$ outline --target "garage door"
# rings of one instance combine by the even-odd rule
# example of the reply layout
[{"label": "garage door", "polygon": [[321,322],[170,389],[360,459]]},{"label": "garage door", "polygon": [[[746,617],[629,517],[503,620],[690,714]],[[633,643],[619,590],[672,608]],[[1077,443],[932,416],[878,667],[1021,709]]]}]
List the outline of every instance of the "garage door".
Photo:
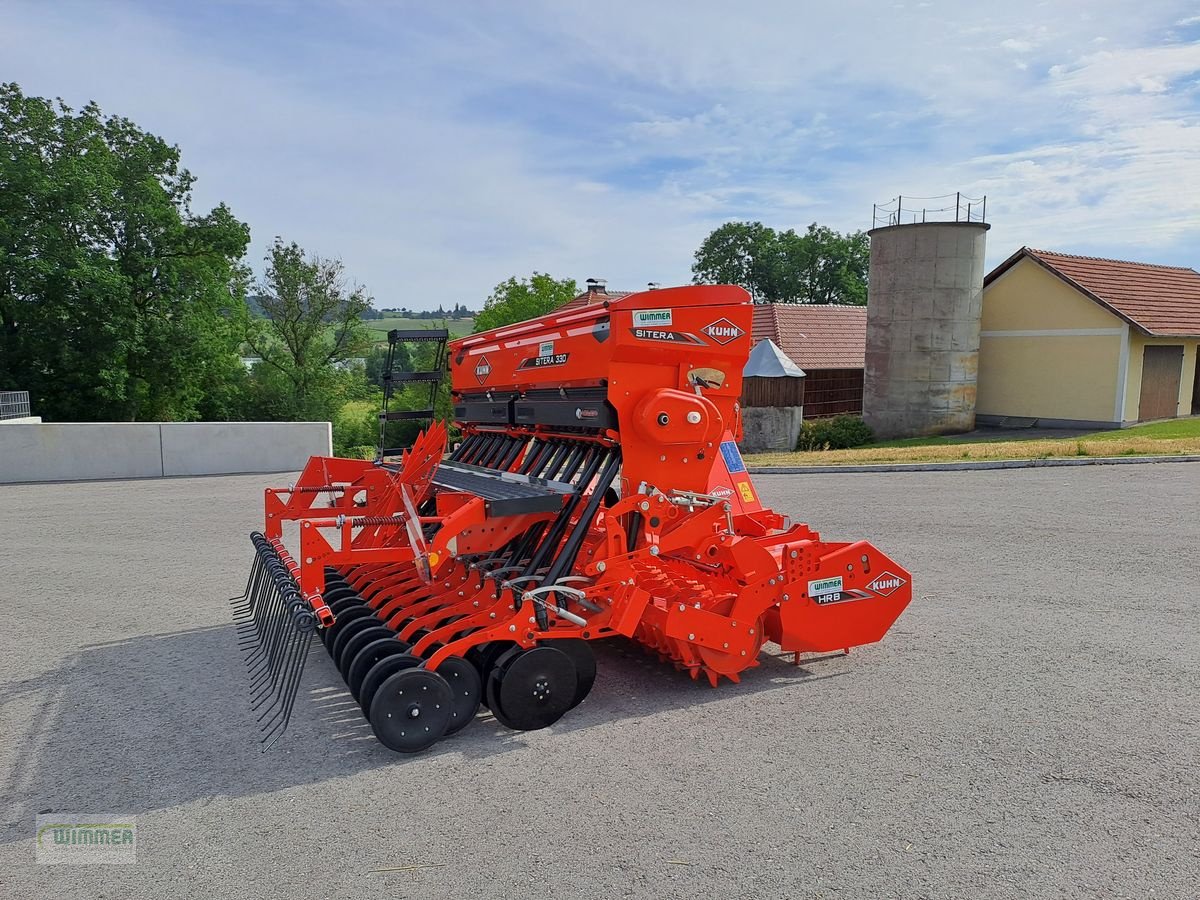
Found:
[{"label": "garage door", "polygon": [[1146,346],[1144,351],[1139,410],[1139,420],[1169,418],[1177,416],[1177,409],[1184,348],[1180,346]]}]

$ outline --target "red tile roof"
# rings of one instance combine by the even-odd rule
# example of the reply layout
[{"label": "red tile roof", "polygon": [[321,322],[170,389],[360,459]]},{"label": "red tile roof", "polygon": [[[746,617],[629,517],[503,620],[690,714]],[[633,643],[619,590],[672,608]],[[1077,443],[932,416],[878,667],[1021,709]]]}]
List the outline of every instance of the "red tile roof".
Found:
[{"label": "red tile roof", "polygon": [[555,312],[561,312],[583,307],[606,300],[617,300],[634,292],[624,291],[585,291],[559,307]]},{"label": "red tile roof", "polygon": [[1149,335],[1168,336],[1200,336],[1200,274],[1191,268],[1167,266],[1072,255],[1028,248],[1023,248],[986,276],[985,286],[996,279],[1022,258],[1029,257],[1084,294]]},{"label": "red tile roof", "polygon": [[754,342],[768,338],[775,342],[791,360],[808,373],[824,369],[864,369],[866,334],[866,306],[789,304],[759,304],[754,307],[752,334]]}]

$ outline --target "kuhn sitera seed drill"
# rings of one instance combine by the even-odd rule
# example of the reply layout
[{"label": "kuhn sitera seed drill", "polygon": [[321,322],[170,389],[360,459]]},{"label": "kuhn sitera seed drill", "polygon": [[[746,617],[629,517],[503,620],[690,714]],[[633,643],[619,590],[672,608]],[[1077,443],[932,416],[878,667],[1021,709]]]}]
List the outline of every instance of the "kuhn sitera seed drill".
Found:
[{"label": "kuhn sitera seed drill", "polygon": [[[740,456],[742,370],[750,351],[751,305],[745,290],[730,286],[698,286],[649,291],[582,305],[451,342],[448,354],[455,422],[463,438],[448,454],[446,427],[435,421],[401,457],[366,461],[314,456],[294,485],[265,491],[265,529],[252,535],[256,563],[237,611],[263,729],[272,741],[287,726],[312,636],[318,634],[380,741],[396,751],[418,751],[470,724],[482,702],[504,726],[526,730],[547,727],[588,696],[597,670],[589,641],[620,635],[638,641],[695,678],[736,680],[756,663],[765,641],[792,653],[840,650],[880,640],[912,598],[910,573],[866,541],[832,542],[764,506]],[[437,373],[406,373],[407,381],[433,379]]]}]

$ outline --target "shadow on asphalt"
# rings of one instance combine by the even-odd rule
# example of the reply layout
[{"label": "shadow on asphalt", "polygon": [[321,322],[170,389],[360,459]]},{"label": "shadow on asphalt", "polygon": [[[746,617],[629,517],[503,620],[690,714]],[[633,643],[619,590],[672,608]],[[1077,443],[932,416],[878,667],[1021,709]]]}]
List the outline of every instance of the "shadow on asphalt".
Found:
[{"label": "shadow on asphalt", "polygon": [[[53,673],[0,688],[0,707],[20,706],[6,711],[5,720],[30,722],[26,733],[6,735],[18,748],[11,771],[0,773],[0,800],[9,814],[0,828],[0,843],[27,840],[31,818],[42,812],[112,811],[136,814],[214,798],[256,795],[349,775],[370,768],[405,765],[449,752],[485,759],[525,747],[523,733],[506,730],[483,708],[474,723],[419,756],[394,754],[380,746],[319,641],[314,642],[289,730],[274,748],[264,754],[249,701],[248,680],[232,624],[89,646],[82,648]],[[552,728],[561,734],[750,694],[814,683],[848,672],[821,672],[831,657],[810,658],[797,668],[787,656],[761,655],[760,666],[743,674],[741,684],[723,683],[716,690],[668,666],[630,641],[611,639],[595,643],[599,676],[590,697]]]}]

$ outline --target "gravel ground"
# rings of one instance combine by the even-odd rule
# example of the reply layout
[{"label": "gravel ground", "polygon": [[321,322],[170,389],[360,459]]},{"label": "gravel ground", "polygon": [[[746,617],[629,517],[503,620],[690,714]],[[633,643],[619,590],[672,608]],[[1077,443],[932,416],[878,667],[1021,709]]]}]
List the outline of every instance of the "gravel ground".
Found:
[{"label": "gravel ground", "polygon": [[[313,655],[291,729],[274,752],[259,754],[225,598],[240,591],[251,558],[245,534],[258,523],[260,487],[286,478],[242,477],[0,487],[0,576],[7,635],[0,661],[0,889],[2,897],[414,897],[893,898],[1196,897],[1200,870],[1200,623],[1195,576],[1200,544],[1200,464],[882,475],[763,476],[757,484],[777,508],[817,525],[831,538],[869,538],[912,569],[918,596],[886,640],[845,657],[810,658],[799,669],[771,655],[738,686],[702,687],[619,642],[600,648],[600,678],[589,700],[550,730],[508,733],[488,716],[420,757],[397,757],[378,746],[338,690],[340,683],[325,655]],[[33,817],[43,811],[137,814],[139,861],[131,866],[35,866]]]}]

